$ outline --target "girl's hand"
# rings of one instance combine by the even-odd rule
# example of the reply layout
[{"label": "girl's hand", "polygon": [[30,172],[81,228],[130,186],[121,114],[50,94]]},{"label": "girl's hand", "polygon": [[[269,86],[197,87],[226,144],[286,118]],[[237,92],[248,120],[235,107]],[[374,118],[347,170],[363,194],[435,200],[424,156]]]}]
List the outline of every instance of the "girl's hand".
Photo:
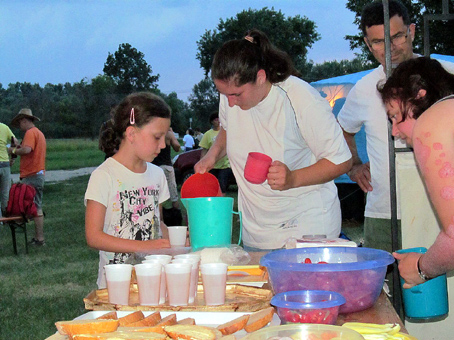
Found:
[{"label": "girl's hand", "polygon": [[143,241],[147,243],[147,248],[152,249],[170,248],[170,241],[167,239],[157,239],[153,240]]},{"label": "girl's hand", "polygon": [[401,254],[394,252],[393,255],[399,262],[398,266],[400,275],[405,281],[403,288],[407,289],[422,283],[424,282],[419,275],[418,268],[418,261],[422,254],[420,253],[413,252]]},{"label": "girl's hand", "polygon": [[267,174],[268,183],[273,190],[285,190],[289,189],[293,187],[293,181],[292,174],[288,167],[283,163],[279,161],[273,161],[269,169],[268,176]]}]

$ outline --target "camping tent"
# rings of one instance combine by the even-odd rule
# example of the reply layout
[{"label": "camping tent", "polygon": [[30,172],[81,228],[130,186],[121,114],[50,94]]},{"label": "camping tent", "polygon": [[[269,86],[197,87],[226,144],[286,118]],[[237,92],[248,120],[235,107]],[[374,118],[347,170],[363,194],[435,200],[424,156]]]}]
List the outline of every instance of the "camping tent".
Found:
[{"label": "camping tent", "polygon": [[334,108],[335,104],[338,99],[346,98],[347,94],[356,83],[359,80],[372,71],[373,70],[368,70],[359,72],[355,73],[321,80],[311,83],[311,85],[317,89],[323,97],[327,99],[332,107]]}]

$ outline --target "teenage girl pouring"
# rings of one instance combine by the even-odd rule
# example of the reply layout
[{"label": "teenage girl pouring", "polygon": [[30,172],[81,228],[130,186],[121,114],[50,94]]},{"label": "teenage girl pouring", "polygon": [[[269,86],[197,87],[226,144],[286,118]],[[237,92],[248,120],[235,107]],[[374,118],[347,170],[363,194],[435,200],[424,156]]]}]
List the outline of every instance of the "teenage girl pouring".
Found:
[{"label": "teenage girl pouring", "polygon": [[165,136],[170,126],[171,111],[167,104],[159,97],[150,93],[143,92],[129,95],[116,108],[112,130],[105,142],[114,144],[119,149],[113,156],[105,160],[91,175],[85,195],[86,210],[85,227],[87,244],[91,247],[100,250],[100,258],[97,284],[100,289],[106,287],[104,265],[111,263],[124,263],[133,252],[148,252],[153,249],[170,248],[167,228],[161,220],[162,203],[170,197],[165,175],[161,168],[150,163],[165,146]]},{"label": "teenage girl pouring", "polygon": [[[227,42],[216,52],[211,70],[211,75],[220,94],[219,116],[221,128],[215,142],[208,152],[195,166],[196,172],[203,173],[210,170],[218,160],[227,154],[238,185],[238,205],[243,217],[243,244],[246,251],[280,249],[289,237],[299,238],[305,235],[325,234],[329,239],[339,237],[341,226],[341,210],[334,179],[349,170],[351,166],[351,154],[328,103],[313,87],[295,76],[297,72],[287,54],[272,45],[265,34],[257,30],[251,30],[244,38]],[[246,181],[243,174],[248,152],[259,152],[269,155],[274,161],[269,169],[266,183],[252,184]]]}]

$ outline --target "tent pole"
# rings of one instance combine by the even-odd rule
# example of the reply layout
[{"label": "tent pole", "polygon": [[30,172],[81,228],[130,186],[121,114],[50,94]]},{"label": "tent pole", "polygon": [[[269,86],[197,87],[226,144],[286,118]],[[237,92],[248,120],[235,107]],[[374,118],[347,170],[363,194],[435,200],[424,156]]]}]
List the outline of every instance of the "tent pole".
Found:
[{"label": "tent pole", "polygon": [[[398,236],[397,205],[396,184],[396,175],[395,156],[394,141],[392,135],[392,128],[391,124],[388,124],[388,138],[389,160],[390,182],[390,194],[391,216],[391,234],[392,250],[395,251],[399,249]],[[383,0],[384,19],[385,41],[385,56],[386,78],[388,78],[392,72],[391,55],[390,24],[388,0]],[[397,314],[401,316],[402,304],[401,298],[400,281],[397,262],[394,262],[392,275],[393,279],[392,291],[393,301],[393,306]]]}]

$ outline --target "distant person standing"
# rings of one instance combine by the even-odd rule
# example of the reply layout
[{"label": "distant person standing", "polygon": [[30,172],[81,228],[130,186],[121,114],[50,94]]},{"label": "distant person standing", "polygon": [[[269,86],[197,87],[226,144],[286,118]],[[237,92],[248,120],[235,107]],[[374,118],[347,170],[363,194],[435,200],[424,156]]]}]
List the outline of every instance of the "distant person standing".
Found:
[{"label": "distant person standing", "polygon": [[195,142],[195,147],[193,148],[198,148],[201,141],[204,135],[201,131],[200,128],[195,128],[194,130],[195,134],[194,136]]},{"label": "distant person standing", "polygon": [[186,132],[185,136],[183,138],[184,145],[185,149],[185,151],[189,151],[193,149],[195,144],[194,137],[194,132],[190,127]]},{"label": "distant person standing", "polygon": [[[214,166],[209,172],[216,176],[219,182],[222,193],[226,194],[230,178],[233,174],[227,155],[216,162]],[[204,157],[208,151],[214,143],[218,134],[219,134],[220,128],[219,115],[217,111],[211,114],[209,119],[212,126],[212,128],[205,133],[200,143],[200,147],[204,149],[202,149],[201,157]]]},{"label": "distant person standing", "polygon": [[46,141],[45,137],[41,131],[33,124],[40,119],[32,114],[31,109],[25,108],[19,111],[18,115],[15,116],[11,122],[11,126],[20,128],[25,134],[21,144],[17,146],[7,149],[11,154],[20,156],[20,176],[21,182],[32,186],[36,189],[35,202],[37,208],[38,214],[34,219],[35,227],[35,236],[30,243],[31,245],[42,246],[45,244],[44,237],[44,217],[42,207],[43,192],[45,175]]},{"label": "distant person standing", "polygon": [[0,199],[1,207],[0,216],[3,216],[6,210],[8,202],[9,196],[9,192],[11,185],[11,176],[10,167],[14,162],[14,158],[9,156],[8,151],[8,145],[17,144],[18,142],[14,135],[8,126],[0,122]]},{"label": "distant person standing", "polygon": [[175,152],[180,152],[180,145],[171,127],[169,130],[165,137],[165,143],[166,145],[154,159],[152,163],[160,167],[164,171],[167,181],[169,189],[170,197],[172,204],[173,208],[179,209],[179,199],[175,176],[175,172],[172,164],[171,157],[171,148],[173,148]]}]

